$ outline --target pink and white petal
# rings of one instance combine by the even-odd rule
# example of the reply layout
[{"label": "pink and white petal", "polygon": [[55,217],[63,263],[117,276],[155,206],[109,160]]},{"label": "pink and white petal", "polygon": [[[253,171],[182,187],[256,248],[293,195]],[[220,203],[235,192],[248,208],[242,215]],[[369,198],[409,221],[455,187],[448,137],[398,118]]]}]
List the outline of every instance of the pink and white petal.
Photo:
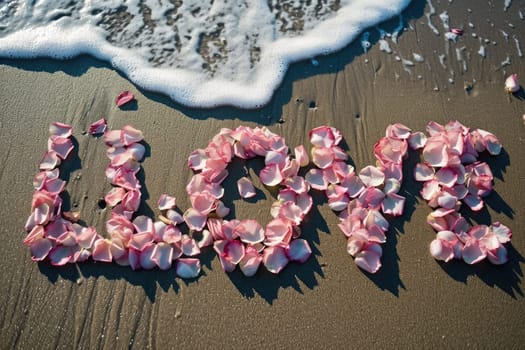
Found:
[{"label": "pink and white petal", "polygon": [[208,160],[208,156],[206,154],[205,150],[201,149],[196,149],[198,150],[195,150],[189,155],[188,160],[188,167],[195,171],[199,171],[203,169],[206,165],[206,161]]},{"label": "pink and white petal", "polygon": [[421,181],[419,182],[432,180],[434,177],[435,172],[434,168],[423,163],[418,163],[414,169],[414,177],[416,181]]},{"label": "pink and white petal", "polygon": [[352,174],[348,177],[346,178],[342,181],[341,186],[345,187],[347,190],[347,192],[351,198],[355,198],[359,196],[365,189],[365,186],[359,177]]},{"label": "pink and white petal", "polygon": [[267,269],[270,273],[278,274],[289,262],[285,252],[284,248],[280,246],[274,246],[272,247],[267,247],[263,252],[263,263]]},{"label": "pink and white petal", "polygon": [[114,147],[123,147],[124,145],[120,138],[121,134],[121,130],[109,130],[104,133],[104,140],[107,145]]},{"label": "pink and white petal", "polygon": [[248,219],[246,220],[242,220],[238,228],[239,236],[240,240],[245,243],[253,245],[264,241],[265,236],[265,232],[262,226],[255,220]]},{"label": "pink and white petal", "polygon": [[411,129],[410,129],[406,126],[400,123],[395,123],[397,124],[392,124],[387,127],[386,132],[386,136],[389,137],[400,139],[408,139],[411,135]]},{"label": "pink and white petal", "polygon": [[245,253],[243,259],[239,262],[239,266],[244,275],[248,277],[254,276],[258,269],[263,259],[261,255],[259,254],[257,250],[249,246],[245,249]]},{"label": "pink and white petal", "polygon": [[181,223],[185,221],[183,217],[180,213],[175,210],[171,209],[168,209],[166,213],[165,217],[169,220],[175,225],[181,224]]},{"label": "pink and white petal", "polygon": [[300,166],[303,167],[307,166],[309,163],[309,159],[308,154],[305,149],[303,145],[300,145],[296,147],[295,146],[294,151],[295,159],[298,161]]},{"label": "pink and white petal", "polygon": [[260,178],[262,183],[268,186],[275,186],[281,183],[283,180],[280,170],[277,164],[271,164],[266,166],[261,170],[260,174]]},{"label": "pink and white petal", "polygon": [[500,245],[497,249],[493,250],[489,250],[487,253],[487,257],[490,262],[495,265],[500,265],[504,264],[508,261],[508,257],[507,250],[504,246]]},{"label": "pink and white petal", "polygon": [[298,194],[307,192],[310,189],[302,176],[292,176],[294,177],[290,177],[285,180],[285,185],[296,193]]},{"label": "pink and white petal", "polygon": [[347,208],[349,201],[349,197],[345,194],[344,194],[337,198],[329,198],[328,203],[329,206],[331,210],[338,212],[345,210]]},{"label": "pink and white petal", "polygon": [[312,251],[307,241],[303,239],[296,239],[292,240],[288,247],[286,248],[285,252],[289,260],[300,263],[305,263],[311,255]]},{"label": "pink and white petal", "polygon": [[398,193],[401,187],[401,183],[399,180],[392,178],[387,178],[385,181],[384,187],[383,188],[383,192],[386,194],[394,194]]},{"label": "pink and white petal", "polygon": [[381,267],[381,263],[380,259],[382,254],[382,251],[380,246],[376,244],[371,244],[365,249],[358,253],[355,258],[354,261],[358,267],[368,272],[373,274],[377,272]]},{"label": "pink and white petal", "polygon": [[325,190],[328,186],[328,182],[325,178],[323,174],[323,171],[319,169],[312,169],[308,171],[308,172],[305,176],[305,178],[306,182],[310,184],[311,187],[317,190]]},{"label": "pink and white petal", "polygon": [[385,214],[389,214],[394,216],[398,216],[403,215],[405,202],[405,197],[399,195],[394,193],[389,193],[384,199],[381,205],[382,210]]},{"label": "pink and white petal", "polygon": [[[332,128],[325,126],[321,126],[313,129],[309,131],[309,135],[310,141],[314,146],[319,147],[330,147],[336,144],[335,139],[336,141]],[[334,127],[334,129],[338,134],[338,132]],[[340,137],[337,138],[340,139]]]},{"label": "pink and white petal", "polygon": [[470,194],[469,194],[463,198],[463,202],[469,206],[471,210],[475,211],[479,211],[483,208],[484,204],[483,200],[478,196]]},{"label": "pink and white petal", "polygon": [[454,253],[453,246],[449,243],[440,239],[435,239],[431,242],[430,247],[430,254],[437,260],[448,262],[450,260],[454,258]]},{"label": "pink and white petal", "polygon": [[264,244],[268,246],[272,246],[277,245],[283,242],[288,243],[291,238],[292,230],[290,222],[281,218],[276,218],[269,222],[266,227],[265,234],[265,239]]},{"label": "pink and white petal", "polygon": [[237,182],[238,191],[241,198],[250,198],[255,196],[256,192],[254,187],[250,179],[246,177],[241,177]]},{"label": "pink and white petal", "polygon": [[43,156],[39,164],[39,169],[42,170],[52,170],[59,166],[61,162],[61,161],[56,152],[52,151],[47,151]]},{"label": "pink and white petal", "polygon": [[139,162],[142,161],[145,155],[146,151],[145,146],[139,143],[134,143],[127,147],[126,153],[134,160]]},{"label": "pink and white petal", "polygon": [[274,151],[268,151],[265,156],[265,164],[266,166],[274,164],[279,166],[279,168],[281,168],[285,165],[286,161],[287,155],[280,152]]},{"label": "pink and white petal", "polygon": [[491,225],[491,229],[498,239],[499,242],[503,244],[509,242],[511,238],[512,234],[511,230],[506,226],[498,222],[496,222]]},{"label": "pink and white petal", "polygon": [[360,171],[359,176],[359,177],[365,186],[370,187],[375,187],[379,186],[384,183],[385,178],[385,174],[380,170],[376,167],[372,166],[367,166]]},{"label": "pink and white petal", "polygon": [[373,226],[368,227],[368,241],[370,242],[381,243],[385,243],[386,241],[386,236],[384,231],[379,227],[375,225],[371,225]]},{"label": "pink and white petal", "polygon": [[45,238],[41,237],[32,241],[29,247],[33,262],[34,261],[41,261],[45,259],[46,258],[53,247],[51,241]]},{"label": "pink and white petal", "polygon": [[474,240],[475,239],[471,239],[467,241],[463,247],[462,252],[462,257],[464,261],[468,264],[473,264],[481,261],[486,258],[486,253],[482,251],[482,250],[479,245],[478,241]]},{"label": "pink and white petal", "polygon": [[426,135],[424,133],[417,131],[419,132],[416,132],[412,133],[408,139],[408,143],[411,149],[416,150],[423,148],[425,146],[427,139]]},{"label": "pink and white petal", "polygon": [[355,257],[358,253],[362,251],[366,244],[366,242],[361,236],[357,236],[351,235],[347,240],[347,248],[346,246],[347,251],[350,255]]},{"label": "pink and white petal", "polygon": [[195,258],[181,258],[177,260],[176,267],[176,272],[178,276],[185,279],[196,278],[199,274],[201,270],[200,260]]},{"label": "pink and white petal", "polygon": [[439,206],[440,206],[447,209],[454,209],[458,201],[458,198],[454,196],[447,192],[442,192],[440,196],[438,197],[437,201]]},{"label": "pink and white petal", "polygon": [[91,135],[95,135],[104,133],[106,131],[107,127],[107,122],[105,118],[102,118],[98,120],[90,125],[88,129],[88,133]]},{"label": "pink and white petal", "polygon": [[173,248],[170,244],[164,243],[159,243],[155,245],[152,259],[161,270],[167,270],[171,268],[173,257]]},{"label": "pink and white petal", "polygon": [[234,271],[237,265],[231,262],[226,256],[220,255],[219,254],[219,258],[221,265],[221,266],[225,272],[232,273],[230,272]]},{"label": "pink and white petal", "polygon": [[66,138],[71,136],[72,134],[72,126],[62,123],[58,122],[54,122],[50,124],[49,131],[51,137],[62,137]]},{"label": "pink and white petal", "polygon": [[126,146],[142,141],[144,139],[142,131],[139,130],[129,125],[125,125],[121,130],[120,137],[121,142]]},{"label": "pink and white petal", "polygon": [[334,156],[333,152],[330,148],[318,147],[314,147],[311,152],[312,152],[312,160],[315,165],[319,168],[323,169],[327,168],[332,164],[334,160]]},{"label": "pink and white petal", "polygon": [[425,201],[430,201],[438,196],[441,192],[441,188],[438,182],[434,180],[432,180],[424,183],[422,189],[420,193],[423,199],[427,200]]},{"label": "pink and white petal", "polygon": [[183,216],[184,220],[188,226],[191,230],[200,231],[203,229],[206,224],[207,219],[207,215],[203,215],[193,208],[189,208],[184,214]]},{"label": "pink and white petal", "polygon": [[156,244],[154,243],[149,243],[149,244],[145,246],[143,250],[140,253],[140,267],[144,269],[152,269],[157,265],[155,261],[154,260],[154,253],[156,249]]},{"label": "pink and white petal", "polygon": [[428,140],[423,150],[423,158],[428,165],[435,167],[441,167],[446,166],[448,162],[447,145],[440,138],[439,140]]},{"label": "pink and white petal", "polygon": [[241,261],[244,256],[245,252],[245,249],[244,244],[237,240],[233,240],[228,242],[227,243],[224,247],[224,251],[222,256],[224,257],[230,262],[235,265],[236,265]]},{"label": "pink and white petal", "polygon": [[205,229],[202,232],[202,236],[200,240],[197,243],[198,247],[201,248],[211,246],[213,243],[214,242],[213,237],[210,231]]},{"label": "pink and white petal", "polygon": [[144,250],[149,244],[153,242],[153,236],[151,233],[147,232],[141,232],[143,233],[139,233],[133,234],[131,238],[128,243],[128,246],[140,252]]},{"label": "pink and white petal", "polygon": [[140,269],[141,265],[140,264],[140,251],[138,251],[134,249],[129,249],[128,252],[128,262],[126,263],[123,259],[118,261],[118,263],[124,266],[127,264],[134,270],[136,270]]},{"label": "pink and white petal", "polygon": [[43,186],[47,192],[48,192],[53,195],[57,195],[61,193],[64,189],[66,184],[66,182],[58,178],[53,178],[55,179],[47,179],[44,184]]},{"label": "pink and white petal", "polygon": [[48,254],[51,264],[55,266],[62,266],[72,261],[73,253],[71,247],[61,246],[55,246]]},{"label": "pink and white petal", "polygon": [[112,207],[116,206],[118,203],[122,201],[122,199],[126,193],[126,189],[119,187],[113,187],[106,195],[104,199],[105,199],[106,204]]},{"label": "pink and white petal", "polygon": [[207,192],[203,192],[199,193],[195,193],[190,196],[190,200],[193,208],[198,212],[204,215],[208,214],[216,208],[216,198],[215,198]]},{"label": "pink and white petal", "polygon": [[92,254],[92,257],[94,261],[108,262],[108,263],[112,261],[112,255],[111,251],[112,243],[110,240],[104,239],[99,239],[95,241]]},{"label": "pink and white petal", "polygon": [[311,196],[307,193],[302,193],[297,196],[295,203],[301,209],[302,213],[303,216],[307,215],[311,209],[311,208],[313,204],[313,200]]},{"label": "pink and white petal", "polygon": [[458,176],[456,172],[450,168],[446,167],[444,167],[439,170],[435,175],[435,179],[442,185],[450,188],[454,186],[458,180]]},{"label": "pink and white petal", "polygon": [[181,244],[181,248],[184,255],[189,256],[194,256],[199,254],[200,253],[200,249],[196,241],[192,238],[185,234],[183,236],[182,234]]},{"label": "pink and white petal", "polygon": [[153,236],[155,233],[155,228],[152,220],[149,216],[141,215],[136,217],[133,221],[133,225],[137,233],[147,233]]},{"label": "pink and white petal", "polygon": [[227,216],[230,212],[230,208],[226,207],[226,206],[222,201],[218,200],[217,203],[217,207],[215,211],[218,217],[223,218]]},{"label": "pink and white petal", "polygon": [[168,195],[166,194],[161,194],[158,201],[158,206],[159,210],[164,210],[173,209],[176,205],[176,198]]},{"label": "pink and white petal", "polygon": [[376,225],[384,231],[388,231],[389,225],[388,221],[384,218],[378,210],[373,209],[369,209],[364,220],[363,221],[365,225],[365,227],[372,227],[370,226]]}]

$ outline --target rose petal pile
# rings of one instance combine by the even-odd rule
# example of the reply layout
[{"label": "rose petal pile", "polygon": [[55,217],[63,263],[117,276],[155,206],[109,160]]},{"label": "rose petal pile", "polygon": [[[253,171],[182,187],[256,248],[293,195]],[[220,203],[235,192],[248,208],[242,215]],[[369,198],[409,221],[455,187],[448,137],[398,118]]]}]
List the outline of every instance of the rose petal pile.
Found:
[{"label": "rose petal pile", "polygon": [[[271,132],[266,128],[253,128],[241,126],[233,130],[224,128],[211,140],[206,148],[193,151],[188,158],[188,166],[196,173],[186,187],[192,206],[184,214],[184,220],[191,230],[202,232],[203,238],[199,243],[201,247],[212,245],[219,257],[223,269],[230,273],[238,265],[245,276],[254,276],[262,262],[268,271],[278,274],[290,261],[302,263],[308,259],[311,253],[310,245],[303,239],[299,239],[301,222],[311,209],[312,199],[308,193],[309,185],[298,173],[301,166],[309,163],[308,157],[302,146],[295,148],[295,157],[290,156],[284,138]],[[272,220],[264,227],[255,220],[224,219],[230,211],[221,200],[224,194],[224,189],[221,185],[228,175],[227,166],[236,157],[243,159],[250,159],[259,156],[264,157],[265,165],[259,175],[263,184],[270,187],[279,186],[278,200],[272,205],[271,214]],[[237,181],[239,192],[242,198],[248,198],[254,195],[255,191],[251,182],[246,176]]]},{"label": "rose petal pile", "polygon": [[319,169],[311,169],[305,176],[307,182],[315,189],[325,191],[331,209],[339,213],[340,221],[339,227],[347,238],[347,252],[355,258],[355,263],[361,268],[370,273],[376,273],[381,266],[382,249],[380,245],[386,241],[385,234],[388,230],[389,224],[383,214],[398,216],[403,214],[405,198],[398,194],[402,180],[402,161],[406,154],[409,141],[415,144],[419,143],[420,135],[411,133],[410,129],[400,123],[387,127],[386,136],[380,139],[374,147],[374,153],[377,160],[376,166],[366,166],[357,175],[352,166],[346,164],[347,155],[338,145],[342,138],[340,133],[337,129],[326,126],[321,126],[311,130],[309,134],[310,140],[313,145],[311,152],[313,162]]},{"label": "rose petal pile", "polygon": [[447,262],[453,258],[462,259],[469,264],[474,264],[487,257],[492,264],[502,264],[508,261],[506,248],[502,244],[509,242],[512,234],[509,228],[497,222],[490,226],[482,225],[471,226],[459,213],[462,202],[475,211],[479,211],[484,207],[483,197],[487,196],[492,190],[493,175],[487,163],[478,161],[479,153],[486,151],[491,155],[498,155],[501,150],[501,143],[492,133],[479,129],[471,130],[457,121],[452,121],[444,126],[432,121],[426,127],[428,137],[422,151],[423,163],[418,164],[414,170],[415,179],[424,183],[420,194],[434,210],[428,217],[427,222],[438,232],[436,238],[430,245],[430,252],[435,259]]},{"label": "rose petal pile", "polygon": [[[40,171],[35,177],[32,212],[25,226],[28,234],[23,243],[29,247],[33,261],[41,261],[48,258],[52,264],[57,266],[84,261],[91,257],[94,261],[107,262],[114,261],[121,265],[129,265],[134,269],[143,268],[148,269],[157,266],[161,269],[170,269],[172,261],[176,261],[176,271],[179,276],[185,278],[197,277],[200,272],[200,260],[193,258],[180,258],[198,254],[199,250],[194,240],[181,233],[174,221],[167,219],[168,223],[160,221],[153,223],[150,218],[143,216],[133,217],[139,206],[141,197],[140,184],[136,176],[140,168],[139,162],[144,158],[145,148],[140,142],[143,138],[142,132],[128,125],[119,130],[108,131],[103,135],[108,147],[107,153],[110,163],[106,170],[106,174],[110,182],[115,186],[105,197],[106,203],[112,207],[111,217],[105,225],[110,237],[105,238],[98,234],[94,227],[84,227],[76,223],[80,214],[62,212],[62,201],[59,194],[65,189],[65,181],[60,179],[58,165],[69,155],[73,148],[71,126],[60,123],[53,123],[50,127],[50,137],[48,143],[48,149],[39,165]],[[161,209],[172,210],[176,201],[163,196]],[[104,124],[99,121],[89,128],[94,129]]]}]

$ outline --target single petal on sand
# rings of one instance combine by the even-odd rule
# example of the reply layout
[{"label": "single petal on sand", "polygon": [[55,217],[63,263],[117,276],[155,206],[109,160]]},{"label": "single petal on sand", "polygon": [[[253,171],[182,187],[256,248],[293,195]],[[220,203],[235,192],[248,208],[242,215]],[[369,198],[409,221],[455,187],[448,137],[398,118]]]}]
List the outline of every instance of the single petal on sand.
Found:
[{"label": "single petal on sand", "polygon": [[237,181],[237,185],[239,193],[239,195],[243,198],[250,198],[255,196],[256,192],[254,187],[250,179],[246,177],[242,177]]},{"label": "single petal on sand", "polygon": [[107,122],[105,118],[102,118],[98,120],[90,125],[88,129],[88,133],[91,135],[95,135],[102,134],[106,131],[107,127]]},{"label": "single petal on sand", "polygon": [[115,100],[117,106],[120,107],[130,102],[135,99],[134,95],[129,91],[124,91],[117,95],[116,100],[116,102]]},{"label": "single petal on sand", "polygon": [[168,195],[166,194],[161,194],[160,198],[159,196],[158,204],[159,210],[164,210],[173,209],[176,205],[176,198]]}]

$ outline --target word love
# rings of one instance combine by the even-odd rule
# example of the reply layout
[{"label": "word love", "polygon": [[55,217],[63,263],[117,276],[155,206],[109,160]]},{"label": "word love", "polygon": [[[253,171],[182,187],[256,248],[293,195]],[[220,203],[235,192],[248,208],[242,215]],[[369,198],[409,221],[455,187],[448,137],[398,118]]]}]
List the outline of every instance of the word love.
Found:
[{"label": "word love", "polygon": [[[500,152],[501,146],[495,135],[479,129],[471,130],[456,121],[443,126],[433,122],[427,125],[427,135],[413,131],[401,124],[388,125],[385,136],[373,146],[377,165],[364,167],[358,173],[347,163],[348,155],[339,145],[343,137],[337,129],[327,126],[318,127],[308,132],[312,147],[309,156],[303,145],[295,147],[292,154],[282,137],[264,128],[239,127],[235,129],[222,129],[208,144],[206,148],[193,151],[188,158],[188,165],[195,173],[186,188],[192,206],[181,215],[175,209],[176,199],[163,193],[158,203],[161,214],[156,222],[146,216],[136,215],[141,199],[141,186],[136,177],[144,152],[142,133],[128,125],[119,130],[106,131],[106,120],[99,120],[90,127],[90,134],[104,134],[109,162],[105,175],[114,186],[104,198],[111,211],[111,217],[106,224],[107,238],[100,236],[93,227],[84,227],[78,224],[79,213],[62,212],[60,193],[64,190],[65,182],[59,178],[58,167],[73,149],[70,126],[58,122],[51,125],[48,149],[39,165],[40,171],[35,178],[32,211],[25,228],[29,233],[24,241],[36,262],[48,258],[53,265],[81,262],[91,258],[95,261],[116,263],[138,269],[170,269],[174,263],[178,276],[192,279],[200,274],[200,263],[196,257],[202,247],[213,246],[225,271],[232,272],[238,267],[245,276],[252,276],[263,266],[272,273],[280,273],[290,262],[305,263],[313,252],[307,241],[301,238],[301,224],[313,205],[310,189],[324,191],[331,209],[340,216],[339,226],[346,238],[347,250],[359,268],[374,274],[381,268],[382,247],[389,228],[388,217],[402,216],[406,199],[399,194],[403,179],[403,160],[410,150],[422,150],[422,161],[414,170],[415,180],[424,182],[421,195],[434,210],[426,220],[438,233],[429,250],[435,259],[446,261],[456,258],[472,264],[487,258],[494,264],[507,262],[506,248],[502,245],[510,240],[511,231],[500,223],[472,226],[458,213],[462,202],[475,211],[483,208],[482,198],[489,194],[492,188],[493,176],[487,164],[477,161],[479,153],[487,151],[494,156]],[[229,217],[230,209],[222,201],[226,190],[221,184],[228,176],[228,166],[236,157],[246,160],[258,157],[264,158],[264,166],[259,175],[262,184],[278,191],[277,199],[271,206],[269,222],[264,226],[254,219],[237,220]],[[256,194],[251,178],[245,176],[238,180],[237,187],[241,198],[251,198]],[[313,165],[303,178],[299,174],[301,168],[311,165],[310,158]],[[184,223],[190,230],[190,234],[183,234],[179,226]]]}]

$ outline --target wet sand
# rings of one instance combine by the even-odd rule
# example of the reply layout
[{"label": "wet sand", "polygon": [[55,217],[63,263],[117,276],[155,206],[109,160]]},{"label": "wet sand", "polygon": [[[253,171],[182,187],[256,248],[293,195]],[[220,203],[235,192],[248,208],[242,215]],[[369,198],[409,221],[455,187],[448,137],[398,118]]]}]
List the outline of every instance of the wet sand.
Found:
[{"label": "wet sand", "polygon": [[[524,59],[518,56],[513,34],[525,42],[525,25],[517,10],[525,11],[525,4],[515,0],[506,13],[502,3],[470,1],[432,1],[437,13],[430,20],[442,35],[436,36],[427,24],[428,4],[416,0],[404,14],[406,29],[391,55],[380,51],[377,43],[364,55],[358,41],[337,54],[318,58],[318,67],[308,61],[294,64],[269,105],[259,110],[243,111],[228,107],[206,110],[185,108],[158,94],[142,91],[102,62],[84,56],[64,63],[43,59],[31,61],[0,60],[0,145],[2,152],[1,188],[2,192],[0,294],[2,308],[0,340],[1,348],[240,348],[358,348],[521,348],[525,342],[523,327],[525,311],[523,272],[525,259],[524,184],[525,93],[510,96],[503,91],[505,76],[515,72],[525,80]],[[391,221],[379,274],[368,275],[357,268],[347,253],[336,215],[327,206],[321,194],[314,194],[314,208],[302,227],[304,236],[315,250],[311,258],[303,265],[291,264],[278,276],[261,269],[254,278],[246,278],[238,271],[226,275],[210,248],[202,253],[203,273],[196,281],[186,282],[176,277],[174,271],[139,271],[98,262],[55,268],[46,263],[34,264],[22,242],[32,194],[32,180],[47,142],[49,123],[57,121],[73,124],[76,150],[61,172],[68,178],[66,205],[79,207],[82,219],[102,232],[110,211],[98,208],[97,202],[111,187],[104,177],[106,147],[101,140],[83,135],[90,123],[105,116],[111,129],[130,124],[144,132],[148,152],[141,174],[144,186],[142,214],[157,216],[156,201],[161,193],[176,195],[179,208],[189,207],[185,187],[192,175],[186,164],[188,153],[204,146],[223,127],[264,125],[285,137],[289,147],[308,143],[307,130],[326,123],[341,130],[352,162],[359,169],[374,162],[373,146],[389,123],[400,122],[419,131],[431,120],[443,123],[456,119],[469,127],[486,129],[499,137],[505,147],[499,156],[481,158],[489,163],[495,176],[494,189],[481,213],[463,212],[471,221],[485,224],[500,221],[515,233],[508,247],[510,262],[500,267],[484,262],[472,267],[458,261],[445,264],[433,260],[427,249],[435,234],[425,221],[430,209],[418,194],[422,186],[412,180],[411,172],[419,157],[413,153],[406,162],[402,195],[407,197],[405,215]],[[234,163],[226,187],[237,218],[255,218],[265,225],[273,196],[259,183],[259,201],[242,202],[234,189],[241,163]],[[439,14],[447,9],[452,26],[466,30],[457,43],[445,42]],[[114,97],[122,90],[132,90],[138,102],[120,110],[114,106]],[[485,59],[478,54],[480,38],[487,38]],[[380,26],[386,29],[396,27],[398,19]],[[413,66],[396,61],[396,56],[413,61]],[[414,61],[413,52],[424,57],[423,63]],[[371,29],[371,40],[378,41],[378,31]],[[508,55],[512,64],[500,68]],[[445,69],[438,57],[445,53]],[[508,43],[500,30],[510,34]]]}]

